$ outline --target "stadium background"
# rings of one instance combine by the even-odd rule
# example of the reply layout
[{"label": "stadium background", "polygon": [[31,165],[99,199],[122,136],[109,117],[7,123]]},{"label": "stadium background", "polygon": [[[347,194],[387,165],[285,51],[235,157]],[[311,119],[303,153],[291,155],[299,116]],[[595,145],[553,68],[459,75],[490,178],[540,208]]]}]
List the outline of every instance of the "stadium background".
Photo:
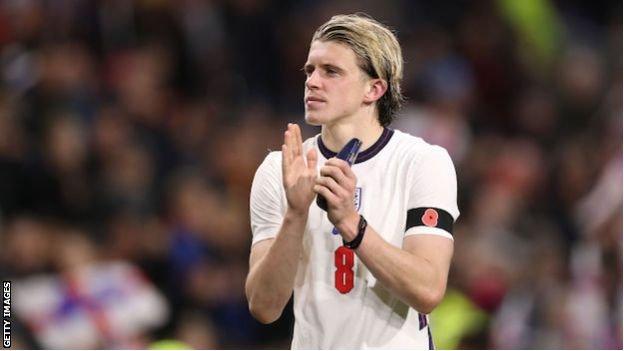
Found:
[{"label": "stadium background", "polygon": [[[289,308],[275,325],[262,326],[248,315],[243,288],[251,236],[248,219],[248,196],[254,171],[268,151],[278,149],[286,122],[302,122],[303,75],[300,71],[314,29],[334,14],[365,11],[396,30],[404,52],[407,103],[393,126],[448,148],[457,169],[461,215],[455,230],[456,250],[446,299],[432,317],[437,345],[446,348],[622,348],[622,4],[618,1],[309,1],[218,0],[148,1],[0,1],[0,273],[12,282],[14,348],[145,348],[160,340],[177,340],[196,348],[288,348],[293,316]],[[318,131],[306,126],[304,133],[308,138]]]}]

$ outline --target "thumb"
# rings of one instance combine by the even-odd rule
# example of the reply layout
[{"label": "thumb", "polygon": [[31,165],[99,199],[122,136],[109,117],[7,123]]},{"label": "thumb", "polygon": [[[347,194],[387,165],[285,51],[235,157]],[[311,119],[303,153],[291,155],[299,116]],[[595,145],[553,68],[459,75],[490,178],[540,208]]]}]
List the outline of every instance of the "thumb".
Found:
[{"label": "thumb", "polygon": [[316,172],[317,160],[317,156],[316,149],[312,148],[307,152],[306,159],[307,157],[307,165],[308,169],[312,170],[315,172]]}]

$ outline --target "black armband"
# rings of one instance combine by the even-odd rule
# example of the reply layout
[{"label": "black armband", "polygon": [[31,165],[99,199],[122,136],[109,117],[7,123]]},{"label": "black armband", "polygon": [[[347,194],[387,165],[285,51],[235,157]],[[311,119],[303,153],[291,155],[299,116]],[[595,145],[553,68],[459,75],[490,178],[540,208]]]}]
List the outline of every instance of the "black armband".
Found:
[{"label": "black armband", "polygon": [[428,207],[417,208],[408,210],[405,231],[413,227],[423,226],[443,229],[452,235],[453,221],[454,223],[453,217],[447,212],[441,209]]}]

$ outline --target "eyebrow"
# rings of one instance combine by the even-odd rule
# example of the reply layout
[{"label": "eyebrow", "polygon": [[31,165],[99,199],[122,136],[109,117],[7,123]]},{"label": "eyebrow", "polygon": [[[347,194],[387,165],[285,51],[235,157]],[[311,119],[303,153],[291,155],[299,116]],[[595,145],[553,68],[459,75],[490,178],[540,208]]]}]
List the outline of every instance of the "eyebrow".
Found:
[{"label": "eyebrow", "polygon": [[[344,69],[335,65],[325,63],[327,64],[321,64],[320,67],[326,70],[328,69],[332,69],[340,73],[344,72]],[[306,63],[302,68],[301,70],[305,72],[307,68],[312,68],[315,66],[314,65],[310,63]]]}]

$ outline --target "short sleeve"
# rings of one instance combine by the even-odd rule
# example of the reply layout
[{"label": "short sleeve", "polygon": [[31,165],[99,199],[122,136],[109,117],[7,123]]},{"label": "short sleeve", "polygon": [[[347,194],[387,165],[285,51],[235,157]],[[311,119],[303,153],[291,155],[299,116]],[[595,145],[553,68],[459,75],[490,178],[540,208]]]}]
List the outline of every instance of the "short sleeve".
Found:
[{"label": "short sleeve", "polygon": [[455,168],[449,154],[444,148],[437,146],[430,146],[421,158],[417,160],[411,170],[412,187],[409,194],[408,205],[408,210],[405,229],[405,236],[419,234],[430,234],[443,236],[453,240],[452,231],[453,224],[459,216],[459,210],[457,204],[457,184]]},{"label": "short sleeve", "polygon": [[282,224],[284,208],[282,198],[283,191],[281,177],[281,152],[271,152],[259,167],[255,174],[251,189],[250,200],[250,219],[253,238],[252,245],[262,240],[272,238],[276,236]]}]

